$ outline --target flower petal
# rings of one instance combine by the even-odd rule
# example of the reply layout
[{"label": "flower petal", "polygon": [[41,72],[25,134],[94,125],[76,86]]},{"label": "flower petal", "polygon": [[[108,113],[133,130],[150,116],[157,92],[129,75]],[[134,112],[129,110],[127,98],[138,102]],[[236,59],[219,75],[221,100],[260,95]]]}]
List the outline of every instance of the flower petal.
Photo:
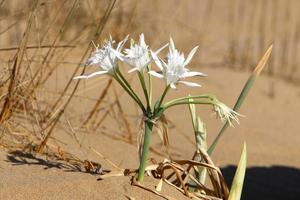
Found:
[{"label": "flower petal", "polygon": [[175,45],[173,40],[170,36],[170,42],[169,51],[172,53],[176,51]]},{"label": "flower petal", "polygon": [[88,79],[97,75],[100,75],[108,73],[107,71],[97,71],[99,72],[95,72],[88,75],[83,75],[74,77],[73,79]]},{"label": "flower petal", "polygon": [[176,89],[176,85],[173,83],[171,83],[170,86],[172,89]]},{"label": "flower petal", "polygon": [[129,35],[127,35],[122,41],[118,43],[118,45],[116,49],[118,52],[121,52],[121,50],[128,39]]},{"label": "flower petal", "polygon": [[201,72],[188,72],[184,73],[183,77],[187,77],[200,76],[207,76],[207,75]]},{"label": "flower petal", "polygon": [[163,75],[158,73],[155,71],[150,71],[147,73],[151,74],[151,75],[161,79],[164,77]]},{"label": "flower petal", "polygon": [[134,68],[132,68],[132,69],[127,72],[130,73],[131,73],[135,71],[140,70],[136,67]]},{"label": "flower petal", "polygon": [[162,64],[161,63],[157,55],[155,55],[157,54],[152,51],[150,51],[152,57],[154,61],[160,70],[163,70]]},{"label": "flower petal", "polygon": [[125,59],[123,57],[125,56],[123,54],[116,50],[112,48],[110,49],[112,53],[113,52],[118,59],[122,61]]},{"label": "flower petal", "polygon": [[189,82],[185,81],[179,81],[179,83],[181,83],[191,87],[201,87],[201,85],[196,83]]},{"label": "flower petal", "polygon": [[166,44],[160,48],[156,51],[155,52],[156,55],[165,48],[169,45],[168,43]]},{"label": "flower petal", "polygon": [[147,46],[145,42],[144,36],[143,32],[141,35],[140,33],[139,44],[142,46]]},{"label": "flower petal", "polygon": [[198,48],[198,46],[197,46],[193,48],[190,52],[184,63],[185,66],[189,63],[196,52]]}]

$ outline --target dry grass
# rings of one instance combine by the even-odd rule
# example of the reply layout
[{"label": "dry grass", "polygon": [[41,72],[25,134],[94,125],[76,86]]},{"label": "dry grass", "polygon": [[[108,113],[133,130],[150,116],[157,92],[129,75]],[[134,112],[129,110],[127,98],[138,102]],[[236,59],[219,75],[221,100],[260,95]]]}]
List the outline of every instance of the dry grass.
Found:
[{"label": "dry grass", "polygon": [[[65,123],[61,120],[62,116],[67,116],[70,111],[68,107],[74,98],[84,98],[78,92],[80,81],[75,81],[71,78],[80,71],[83,73],[85,69],[81,67],[87,56],[89,56],[93,47],[89,41],[100,41],[105,27],[108,26],[116,32],[121,31],[117,28],[119,25],[118,20],[108,23],[108,19],[120,18],[119,15],[124,16],[124,14],[121,10],[116,16],[111,17],[112,12],[116,5],[116,0],[106,1],[98,1],[81,3],[77,0],[72,1],[46,2],[36,0],[19,5],[26,7],[25,11],[17,11],[21,8],[11,1],[1,1],[1,9],[6,15],[1,18],[2,22],[7,23],[13,21],[17,21],[12,26],[23,32],[18,42],[18,47],[14,47],[15,42],[6,42],[10,47],[0,49],[3,54],[1,58],[13,56],[7,61],[7,70],[1,72],[1,99],[0,103],[1,109],[0,115],[1,133],[1,145],[8,148],[14,146],[25,147],[32,142],[36,152],[42,153],[50,138],[55,139],[53,136],[54,130]],[[100,128],[103,121],[109,113],[109,110],[104,111],[101,107],[106,98],[108,89],[111,87],[112,80],[109,80],[107,84],[100,93],[100,97],[96,99],[87,117],[79,128],[87,127]],[[77,65],[71,75],[67,75],[67,80],[60,80],[59,72],[61,73],[60,67],[65,64]],[[1,32],[1,39],[14,40],[11,31],[11,25]],[[79,51],[82,55],[78,61],[69,63],[63,59],[70,55],[78,54]],[[133,142],[129,123],[124,116],[123,118],[128,134],[129,141]],[[111,103],[106,100],[105,105],[117,106],[117,109],[123,112],[120,102]],[[90,17],[85,14],[93,7],[95,10],[99,10],[98,14],[93,13]],[[46,89],[50,86],[56,85],[53,92],[53,89]],[[135,9],[135,4],[129,6]],[[70,34],[74,37],[65,37]],[[49,90],[52,94],[49,99]],[[129,20],[133,16],[128,16]],[[102,115],[98,122],[98,117]],[[56,87],[59,83],[60,87]],[[82,52],[82,47],[85,48]],[[79,47],[80,51],[76,48]]]}]

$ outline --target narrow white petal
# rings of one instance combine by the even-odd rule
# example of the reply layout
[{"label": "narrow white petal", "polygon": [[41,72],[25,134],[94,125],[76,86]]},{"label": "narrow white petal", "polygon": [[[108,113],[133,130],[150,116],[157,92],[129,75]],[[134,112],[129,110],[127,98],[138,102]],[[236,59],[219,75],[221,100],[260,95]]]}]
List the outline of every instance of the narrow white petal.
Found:
[{"label": "narrow white petal", "polygon": [[170,36],[170,43],[169,50],[172,54],[176,49],[175,48],[175,45],[173,40]]},{"label": "narrow white petal", "polygon": [[168,69],[168,64],[163,61],[165,60],[160,59],[160,61],[166,69],[167,67]]},{"label": "narrow white petal", "polygon": [[160,48],[156,51],[155,52],[156,55],[165,48],[169,45],[168,43],[166,44]]},{"label": "narrow white petal", "polygon": [[74,80],[86,78],[86,76],[84,75],[80,75],[82,76],[77,76],[73,77]]},{"label": "narrow white petal", "polygon": [[200,76],[208,76],[206,74],[199,72],[188,72],[184,73],[183,77],[187,77]]},{"label": "narrow white petal", "polygon": [[146,46],[145,39],[144,38],[144,34],[142,34],[144,33],[140,34],[140,41],[139,42],[141,46]]},{"label": "narrow white petal", "polygon": [[176,89],[176,87],[174,83],[171,83],[170,86],[172,89]]},{"label": "narrow white petal", "polygon": [[138,68],[136,67],[128,71],[128,73],[131,73],[138,70]]},{"label": "narrow white petal", "polygon": [[124,55],[118,51],[114,49],[111,49],[111,50],[119,60],[123,61],[124,59],[123,60]]},{"label": "narrow white petal", "polygon": [[164,77],[163,75],[158,73],[154,71],[150,71],[147,73],[151,74],[151,75],[161,79]]},{"label": "narrow white petal", "polygon": [[187,65],[189,63],[196,52],[198,48],[198,46],[197,46],[193,48],[190,52],[184,63],[184,65]]},{"label": "narrow white petal", "polygon": [[189,82],[183,81],[179,81],[179,83],[181,83],[191,87],[201,87],[201,85],[196,83]]},{"label": "narrow white petal", "polygon": [[164,70],[163,69],[162,65],[157,55],[155,55],[157,54],[151,51],[150,52],[152,57],[154,61],[160,70]]},{"label": "narrow white petal", "polygon": [[118,45],[116,49],[119,53],[128,39],[129,35],[127,35],[122,41],[118,43]]},{"label": "narrow white petal", "polygon": [[105,74],[108,72],[106,71],[97,71],[99,72],[95,72],[91,74],[87,75],[83,75],[74,77],[73,79],[80,79],[85,78],[83,79],[88,79],[95,76]]}]

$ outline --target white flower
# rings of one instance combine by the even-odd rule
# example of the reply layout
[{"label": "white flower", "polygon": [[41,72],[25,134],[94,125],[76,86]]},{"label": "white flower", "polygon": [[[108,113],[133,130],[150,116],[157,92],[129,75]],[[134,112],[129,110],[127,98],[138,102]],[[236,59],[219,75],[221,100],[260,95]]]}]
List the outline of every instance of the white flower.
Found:
[{"label": "white flower", "polygon": [[[150,55],[149,47],[145,42],[144,35],[143,33],[140,35],[139,44],[132,42],[130,47],[129,49],[125,49],[125,54],[124,61],[126,62],[134,68],[129,71],[129,73],[130,73],[137,70],[141,72],[149,65],[152,60],[151,56]],[[156,50],[155,54],[158,54],[161,50],[167,46],[168,45],[165,45],[157,51]]]},{"label": "white flower", "polygon": [[159,67],[163,74],[160,74],[154,71],[150,71],[149,73],[154,76],[158,78],[163,78],[166,80],[166,84],[171,86],[172,89],[176,88],[176,84],[178,83],[182,83],[188,86],[195,87],[200,87],[200,85],[196,83],[186,82],[188,81],[182,81],[181,79],[189,77],[198,76],[207,76],[203,73],[199,72],[190,72],[186,67],[190,62],[198,47],[193,48],[186,59],[184,58],[184,54],[179,52],[175,47],[173,40],[170,37],[169,53],[168,51],[167,58],[167,63],[157,57],[157,55],[152,53],[152,56],[157,66]]},{"label": "white flower", "polygon": [[217,114],[218,117],[224,122],[228,122],[231,127],[232,125],[232,120],[236,121],[239,125],[239,121],[238,116],[243,116],[241,115],[230,108],[223,103],[218,101],[214,104],[214,110]]},{"label": "white flower", "polygon": [[114,75],[114,70],[117,66],[118,59],[122,61],[123,61],[121,51],[124,45],[128,38],[128,36],[125,37],[125,39],[118,43],[116,50],[115,48],[114,50],[113,45],[115,42],[110,35],[110,39],[104,43],[103,47],[100,50],[97,46],[93,54],[87,61],[84,65],[96,65],[98,66],[103,70],[95,72],[88,75],[83,75],[74,77],[74,79],[79,79],[83,78],[87,79],[97,75],[106,74]]}]

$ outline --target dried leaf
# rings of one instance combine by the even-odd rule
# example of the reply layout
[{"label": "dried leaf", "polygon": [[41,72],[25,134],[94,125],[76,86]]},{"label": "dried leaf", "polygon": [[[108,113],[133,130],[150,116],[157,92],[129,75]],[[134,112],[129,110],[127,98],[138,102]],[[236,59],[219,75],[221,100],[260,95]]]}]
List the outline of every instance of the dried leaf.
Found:
[{"label": "dried leaf", "polygon": [[126,170],[119,170],[117,171],[112,171],[106,174],[102,175],[99,176],[100,179],[104,179],[112,177],[126,176],[124,175],[125,171]]},{"label": "dried leaf", "polygon": [[156,191],[161,192],[162,189],[163,179],[160,179],[159,182],[156,187]]},{"label": "dried leaf", "polygon": [[160,119],[159,120],[160,124],[162,125],[158,127],[158,129],[159,135],[162,141],[164,146],[168,149],[169,148],[169,144],[168,129],[168,122],[165,116],[166,115],[162,115]]}]

